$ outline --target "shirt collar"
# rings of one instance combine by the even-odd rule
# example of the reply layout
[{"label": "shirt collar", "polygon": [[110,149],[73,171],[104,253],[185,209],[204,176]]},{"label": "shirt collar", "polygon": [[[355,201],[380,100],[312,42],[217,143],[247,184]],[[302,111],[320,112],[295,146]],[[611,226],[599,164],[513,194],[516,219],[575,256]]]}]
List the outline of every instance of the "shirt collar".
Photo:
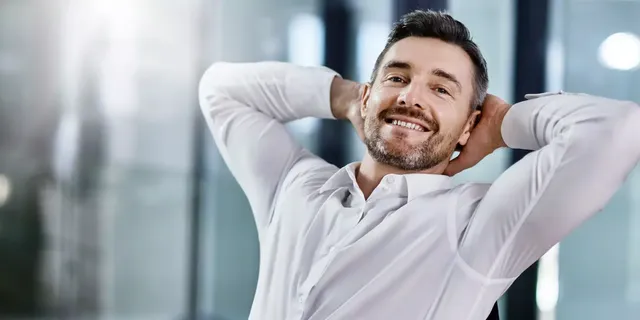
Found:
[{"label": "shirt collar", "polygon": [[319,191],[321,193],[331,190],[337,189],[341,187],[348,187],[352,185],[357,185],[356,179],[355,172],[359,165],[359,162],[353,162],[343,167],[333,174],[322,186]]},{"label": "shirt collar", "polygon": [[[452,178],[445,175],[431,174],[413,173],[415,174],[394,175],[402,180],[406,185],[407,194],[406,195],[409,201],[426,194],[435,191],[448,189],[453,187]],[[320,193],[344,187],[348,187],[353,186],[358,189],[356,178],[356,171],[360,164],[359,162],[353,162],[341,168],[328,179],[319,190]]]},{"label": "shirt collar", "polygon": [[413,174],[409,174],[403,175],[408,185],[408,201],[410,201],[425,194],[436,191],[450,189],[453,185],[451,177],[445,175],[435,174],[428,174],[417,173]]}]

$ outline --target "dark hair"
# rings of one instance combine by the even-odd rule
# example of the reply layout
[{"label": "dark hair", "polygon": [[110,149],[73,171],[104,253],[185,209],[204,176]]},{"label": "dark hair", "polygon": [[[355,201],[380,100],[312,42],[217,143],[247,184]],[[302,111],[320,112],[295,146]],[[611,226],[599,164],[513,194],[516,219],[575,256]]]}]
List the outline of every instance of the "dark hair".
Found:
[{"label": "dark hair", "polygon": [[465,25],[448,14],[443,12],[416,10],[403,16],[394,26],[388,37],[386,45],[378,57],[371,78],[371,83],[375,82],[379,67],[387,51],[397,42],[408,37],[418,37],[435,38],[451,44],[455,44],[464,50],[470,58],[474,66],[474,94],[471,102],[474,109],[480,106],[484,100],[488,87],[488,75],[486,62],[478,46],[473,41],[470,32]]}]

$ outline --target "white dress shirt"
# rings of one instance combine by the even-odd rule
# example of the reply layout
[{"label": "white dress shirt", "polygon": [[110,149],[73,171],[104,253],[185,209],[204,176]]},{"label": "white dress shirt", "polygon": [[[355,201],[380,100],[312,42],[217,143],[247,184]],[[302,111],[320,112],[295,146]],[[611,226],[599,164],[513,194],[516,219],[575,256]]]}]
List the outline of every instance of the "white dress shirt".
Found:
[{"label": "white dress shirt", "polygon": [[330,106],[330,85],[336,73],[325,68],[303,67],[277,62],[242,64],[216,63],[207,70],[200,84],[199,93],[201,108],[222,156],[248,198],[257,224],[261,253],[259,279],[250,318],[255,320],[396,319],[479,320],[487,317],[496,301],[522,272],[581,223],[602,209],[640,159],[640,108],[632,103],[585,95],[564,93],[535,95],[511,108],[505,117],[501,130],[505,141],[510,148],[536,150],[508,169],[492,184],[471,183],[454,185],[448,176],[425,174],[387,175],[366,201],[355,181],[355,163],[339,169],[301,147],[284,127],[285,122],[306,117],[333,118]]}]

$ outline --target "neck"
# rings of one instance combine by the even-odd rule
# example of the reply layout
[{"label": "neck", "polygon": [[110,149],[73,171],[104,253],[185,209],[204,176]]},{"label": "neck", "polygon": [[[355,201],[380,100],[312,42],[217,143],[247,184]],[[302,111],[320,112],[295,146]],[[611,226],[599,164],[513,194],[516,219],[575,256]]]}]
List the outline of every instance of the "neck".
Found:
[{"label": "neck", "polygon": [[385,176],[391,174],[398,174],[398,175],[414,173],[431,174],[442,174],[448,164],[448,161],[443,162],[431,168],[424,170],[413,171],[409,170],[403,170],[395,167],[380,163],[373,159],[367,151],[360,165],[356,174],[356,180],[366,200]]}]

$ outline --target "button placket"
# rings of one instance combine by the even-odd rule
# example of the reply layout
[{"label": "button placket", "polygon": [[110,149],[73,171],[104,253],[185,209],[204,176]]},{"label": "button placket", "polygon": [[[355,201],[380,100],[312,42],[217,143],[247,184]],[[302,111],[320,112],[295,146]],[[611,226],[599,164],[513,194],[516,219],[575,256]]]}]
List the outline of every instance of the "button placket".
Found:
[{"label": "button placket", "polygon": [[335,244],[329,248],[329,251],[326,256],[317,261],[310,272],[305,281],[299,290],[298,295],[298,302],[303,306],[309,296],[325,273],[328,268],[335,257],[335,255],[331,256],[332,252],[335,251]]},{"label": "button placket", "polygon": [[323,277],[327,270],[331,265],[331,264],[336,258],[339,251],[338,249],[344,245],[343,241],[358,223],[359,221],[358,214],[353,215],[354,212],[350,212],[353,216],[354,223],[351,225],[351,219],[343,223],[347,230],[334,242],[330,242],[331,244],[325,249],[326,251],[325,255],[314,265],[305,282],[299,290],[298,297],[298,302],[302,305],[304,305],[312,292]]}]

